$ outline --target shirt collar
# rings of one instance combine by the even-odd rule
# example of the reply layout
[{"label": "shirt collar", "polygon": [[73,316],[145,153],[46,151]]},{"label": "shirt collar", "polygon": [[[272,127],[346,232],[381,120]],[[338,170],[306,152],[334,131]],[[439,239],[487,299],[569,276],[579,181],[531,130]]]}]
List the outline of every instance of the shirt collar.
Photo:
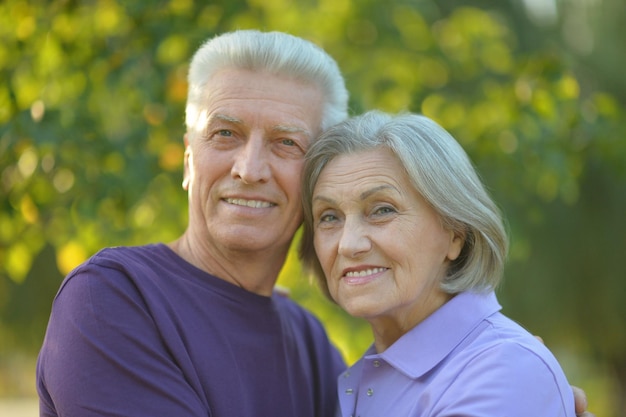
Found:
[{"label": "shirt collar", "polygon": [[434,367],[450,353],[483,319],[495,313],[501,309],[494,293],[482,294],[470,292],[464,292],[458,294],[394,343],[381,354],[376,354],[373,345],[366,353],[366,358],[379,357],[401,372],[411,378],[418,378]]}]

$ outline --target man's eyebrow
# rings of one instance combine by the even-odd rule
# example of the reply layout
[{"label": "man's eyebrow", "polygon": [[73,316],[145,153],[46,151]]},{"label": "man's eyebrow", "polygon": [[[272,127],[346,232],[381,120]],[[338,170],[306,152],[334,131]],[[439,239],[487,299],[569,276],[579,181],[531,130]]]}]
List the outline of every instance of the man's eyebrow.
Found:
[{"label": "man's eyebrow", "polygon": [[234,117],[219,113],[214,113],[209,117],[208,124],[209,124],[216,120],[221,121],[223,121],[238,124],[243,124],[243,120]]},{"label": "man's eyebrow", "polygon": [[311,136],[311,132],[307,129],[302,127],[291,125],[277,125],[272,128],[272,131],[279,133],[303,133],[306,135]]},{"label": "man's eyebrow", "polygon": [[[272,131],[279,133],[302,133],[308,136],[312,136],[311,132],[305,128],[293,125],[288,125],[280,124],[272,127]],[[215,121],[222,121],[240,125],[242,125],[245,123],[241,119],[227,115],[219,113],[214,113],[210,116],[207,125]]]}]

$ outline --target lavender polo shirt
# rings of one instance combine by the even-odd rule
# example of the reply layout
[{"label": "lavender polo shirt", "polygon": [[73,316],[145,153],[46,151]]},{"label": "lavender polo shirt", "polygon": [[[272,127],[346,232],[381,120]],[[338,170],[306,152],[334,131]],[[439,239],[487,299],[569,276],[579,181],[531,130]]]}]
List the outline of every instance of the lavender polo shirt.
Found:
[{"label": "lavender polo shirt", "polygon": [[554,356],[533,336],[517,324],[499,312],[501,308],[494,293],[483,295],[467,292],[459,294],[402,337],[381,354],[377,354],[373,345],[360,360],[338,378],[341,415],[345,417],[388,416],[401,417],[418,416],[544,417],[575,416],[573,395],[570,385]]}]

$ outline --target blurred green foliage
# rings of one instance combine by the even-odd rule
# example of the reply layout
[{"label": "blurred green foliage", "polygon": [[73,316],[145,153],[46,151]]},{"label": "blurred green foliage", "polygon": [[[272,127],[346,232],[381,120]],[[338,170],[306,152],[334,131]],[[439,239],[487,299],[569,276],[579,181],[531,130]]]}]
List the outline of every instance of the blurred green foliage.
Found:
[{"label": "blurred green foliage", "polygon": [[[626,125],[624,114],[626,83],[621,70],[626,63],[625,47],[620,34],[626,15],[619,0],[594,2],[546,1],[542,12],[529,6],[538,2],[434,0],[302,0],[143,1],[88,0],[4,0],[0,5],[0,292],[0,370],[10,351],[36,352],[42,340],[52,299],[64,274],[103,246],[138,244],[175,239],[186,225],[186,196],[181,187],[187,61],[196,48],[211,35],[241,27],[286,31],[316,42],[337,59],[348,81],[353,115],[369,108],[419,112],[433,117],[453,133],[469,153],[508,219],[512,242],[506,281],[500,292],[504,312],[543,337],[561,360],[572,382],[587,389],[593,412],[606,417],[626,416],[617,399],[626,397],[626,278],[621,261],[626,252]],[[298,262],[292,252],[279,281],[290,288],[293,296],[322,319],[349,361],[354,361],[371,341],[368,326],[342,313],[302,279]]]}]

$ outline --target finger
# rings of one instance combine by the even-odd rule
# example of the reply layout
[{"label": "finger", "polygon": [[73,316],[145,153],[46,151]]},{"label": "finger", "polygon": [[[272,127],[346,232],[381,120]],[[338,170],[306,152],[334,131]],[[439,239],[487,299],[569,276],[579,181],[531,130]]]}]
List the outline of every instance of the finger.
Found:
[{"label": "finger", "polygon": [[581,415],[587,417],[591,416],[585,416],[585,412],[588,405],[586,395],[584,391],[578,387],[572,386],[572,389],[574,394],[575,406],[575,410],[578,415]]}]

